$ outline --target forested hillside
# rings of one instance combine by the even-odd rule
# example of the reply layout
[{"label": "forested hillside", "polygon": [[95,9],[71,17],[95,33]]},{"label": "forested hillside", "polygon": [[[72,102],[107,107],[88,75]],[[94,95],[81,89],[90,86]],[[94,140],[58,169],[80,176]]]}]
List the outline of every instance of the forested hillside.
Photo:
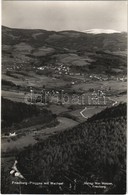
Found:
[{"label": "forested hillside", "polygon": [[126,116],[127,112],[127,109],[126,104],[122,103],[119,104],[119,105],[115,107],[107,108],[99,113],[94,115],[90,118],[87,120],[90,121],[98,120],[106,118],[111,118],[123,116]]},{"label": "forested hillside", "polygon": [[[38,124],[43,123],[47,123],[49,122],[57,116],[53,115],[52,116],[52,112],[45,109],[40,110],[36,105],[28,105],[24,103],[18,102],[14,102],[10,100],[3,98],[2,99],[2,131],[4,131],[4,128],[13,126],[14,128],[14,124],[16,125],[17,123],[18,128],[20,127],[19,124],[22,123],[21,125],[22,129],[23,127],[35,125],[36,123]],[[24,120],[26,121],[23,121]]]},{"label": "forested hillside", "polygon": [[[45,141],[37,144],[33,147],[30,146],[20,153],[17,158],[19,163],[18,166],[19,169],[26,179],[28,181],[43,182],[52,181],[61,182],[65,182],[61,187],[57,186],[48,185],[44,186],[34,186],[36,185],[23,186],[23,192],[30,193],[82,193],[99,193],[103,194],[108,193],[118,193],[122,194],[125,193],[126,185],[125,187],[126,173],[126,108],[126,104],[121,104],[115,107],[108,108],[103,111],[90,119],[90,121],[80,124],[76,127],[72,129],[62,132],[56,135],[49,138]],[[105,188],[93,188],[87,185],[83,185],[86,181],[91,182],[105,182],[112,183],[112,185]]]},{"label": "forested hillside", "polygon": [[2,35],[3,33],[2,39],[3,44],[8,45],[12,45],[18,44],[24,41],[32,46],[37,47],[44,45],[49,46],[47,45],[57,48],[79,49],[96,49],[96,47],[102,49],[113,51],[119,50],[125,50],[127,46],[126,45],[126,40],[127,34],[122,32],[123,33],[103,34],[90,34],[71,30],[67,31],[61,31],[55,32],[57,31],[51,31],[35,29],[22,29],[10,28],[3,26],[2,27]]}]

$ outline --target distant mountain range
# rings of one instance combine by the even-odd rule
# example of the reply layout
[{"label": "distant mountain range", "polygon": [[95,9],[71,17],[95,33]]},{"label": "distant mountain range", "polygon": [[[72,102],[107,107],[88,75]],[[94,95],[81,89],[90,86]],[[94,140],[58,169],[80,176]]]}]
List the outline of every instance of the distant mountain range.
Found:
[{"label": "distant mountain range", "polygon": [[60,31],[58,32],[54,31],[38,30],[32,29],[34,30],[22,29],[8,28],[3,26],[2,29],[2,39],[3,45],[13,45],[18,44],[22,42],[26,42],[24,43],[29,44],[33,47],[39,47],[43,45],[48,46],[64,48],[76,50],[82,50],[80,49],[89,50],[98,50],[98,49],[114,51],[122,51],[126,50],[127,46],[126,41],[127,37],[127,33],[123,32],[124,33],[120,33],[116,31],[110,30],[96,29],[88,30],[83,32],[73,31]]},{"label": "distant mountain range", "polygon": [[6,65],[10,64],[10,66],[16,64],[25,62],[29,64],[35,64],[36,59],[38,65],[46,62],[45,64],[58,61],[69,65],[70,66],[86,66],[86,68],[90,70],[95,69],[99,66],[101,66],[100,70],[104,70],[103,66],[113,66],[114,68],[121,67],[121,72],[124,71],[124,66],[126,70],[127,39],[127,32],[121,32],[112,30],[96,29],[88,30],[81,32],[71,30],[65,31],[51,31],[36,29],[21,29],[9,28],[2,25],[2,59],[3,57],[2,64]]}]

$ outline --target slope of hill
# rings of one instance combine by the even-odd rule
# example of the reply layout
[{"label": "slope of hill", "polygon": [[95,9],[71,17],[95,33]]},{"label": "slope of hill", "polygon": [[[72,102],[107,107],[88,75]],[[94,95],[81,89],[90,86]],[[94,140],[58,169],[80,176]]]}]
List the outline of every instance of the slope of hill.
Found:
[{"label": "slope of hill", "polygon": [[108,119],[116,117],[125,116],[127,115],[127,109],[126,104],[122,103],[120,103],[120,105],[116,107],[107,108],[99,113],[95,115],[94,115],[89,119],[88,120],[89,122],[97,120],[101,120],[105,118],[110,118]]},{"label": "slope of hill", "polygon": [[[12,132],[16,129],[21,129],[19,128],[27,127],[38,124],[43,124],[51,122],[52,120],[56,118],[56,116],[52,114],[52,112],[45,109],[40,110],[39,108],[34,105],[28,105],[24,103],[11,101],[2,97],[2,133]],[[10,129],[11,127],[12,129],[12,130]]]},{"label": "slope of hill", "polygon": [[[102,112],[102,119],[100,116],[100,120],[94,120],[80,124],[74,128],[51,137],[47,140],[42,143],[39,143],[32,147],[31,146],[22,151],[18,157],[18,165],[19,169],[25,177],[26,181],[39,182],[64,182],[61,188],[57,185],[43,185],[38,186],[32,185],[28,187],[23,186],[23,193],[39,193],[43,192],[48,193],[79,193],[96,193],[100,194],[111,193],[118,193],[122,194],[125,193],[126,188],[125,184],[126,176],[125,177],[126,169],[126,115],[124,115],[126,108],[126,104],[116,106],[107,110],[107,109]],[[98,182],[101,184],[103,182],[109,183],[111,185],[105,185],[105,188],[99,187],[94,187],[85,184],[89,182],[93,183]],[[111,109],[114,114],[111,118],[105,117],[110,113]],[[120,111],[120,115],[118,114]]]}]

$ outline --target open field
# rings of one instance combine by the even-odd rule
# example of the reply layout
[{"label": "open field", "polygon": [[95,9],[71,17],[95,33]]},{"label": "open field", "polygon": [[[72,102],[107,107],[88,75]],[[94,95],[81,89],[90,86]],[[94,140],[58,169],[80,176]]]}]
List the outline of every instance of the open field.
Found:
[{"label": "open field", "polygon": [[122,91],[126,90],[127,86],[127,82],[123,82],[111,80],[109,81],[91,81],[87,83],[80,83],[73,86],[72,88],[76,90],[87,91],[92,88],[95,90],[101,89],[105,89],[105,90],[109,88],[111,88],[111,92],[118,91]]},{"label": "open field", "polygon": [[[86,92],[86,93],[90,90],[101,90],[105,91],[105,93],[111,95],[109,96],[117,95],[122,92],[126,91],[127,86],[127,82],[126,81],[124,82],[111,79],[112,80],[104,81],[94,81],[90,79],[88,82],[84,82],[84,77],[82,76],[74,76],[76,77],[70,76],[72,77],[68,76],[63,78],[63,75],[62,77],[58,79],[54,77],[48,77],[44,75],[38,75],[33,72],[29,72],[27,76],[24,76],[24,82],[19,76],[18,79],[5,75],[1,78],[6,81],[10,81],[14,83],[15,85],[19,86],[19,89],[14,88],[17,93],[18,91],[21,95],[22,97],[21,91],[22,90],[25,91],[27,90],[28,91],[30,90],[30,86],[34,88],[39,91],[39,94],[43,88],[43,86],[46,86],[46,89],[54,89],[65,90],[69,88],[71,90],[70,91],[81,92]],[[2,85],[3,91],[3,96],[7,96],[10,98],[12,93],[13,87],[11,90],[11,87]],[[70,79],[77,80],[77,82],[74,82],[74,85],[71,85],[71,83]],[[20,95],[17,95],[19,94],[14,92],[14,96],[16,95],[16,97]],[[3,90],[9,91],[10,95],[6,92]],[[25,88],[21,88],[21,90],[20,89],[20,86]],[[68,84],[68,88],[66,87]]]},{"label": "open field", "polygon": [[2,93],[2,97],[3,97],[10,100],[18,102],[24,102],[24,98],[25,96],[24,92],[12,91],[4,91],[3,89]]},{"label": "open field", "polygon": [[[74,116],[78,118],[80,122],[82,122],[86,121],[86,119],[90,118],[90,117],[99,112],[105,109],[105,106],[100,106],[102,107],[98,106],[92,106],[90,107],[86,107],[73,111],[69,112],[69,115]],[[84,117],[79,113],[83,110],[84,110],[83,113]],[[86,109],[86,110],[83,109],[87,108]]]},{"label": "open field", "polygon": [[[32,72],[31,72],[27,74],[26,73],[25,71],[26,76],[25,74],[25,77],[24,75],[22,76],[18,74],[11,74],[15,76],[11,76],[3,75],[2,78],[4,80],[13,82],[16,86],[17,85],[25,87],[29,86],[37,88],[43,88],[44,84],[45,86],[46,84],[47,88],[61,87],[65,87],[64,86],[69,83],[63,80],[64,79],[59,79],[50,77],[43,75],[37,75],[36,73]],[[17,78],[14,77],[16,76]]]}]

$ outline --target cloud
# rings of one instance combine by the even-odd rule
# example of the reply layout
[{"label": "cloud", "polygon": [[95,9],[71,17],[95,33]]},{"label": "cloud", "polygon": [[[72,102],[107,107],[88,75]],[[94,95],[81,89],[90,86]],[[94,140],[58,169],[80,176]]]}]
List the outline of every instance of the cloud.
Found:
[{"label": "cloud", "polygon": [[125,1],[3,1],[2,10],[3,8],[2,15],[2,24],[6,26],[21,28],[34,28],[50,30],[64,30],[69,29],[82,31],[87,29],[98,28],[106,28],[124,31],[127,29],[127,7]]}]

